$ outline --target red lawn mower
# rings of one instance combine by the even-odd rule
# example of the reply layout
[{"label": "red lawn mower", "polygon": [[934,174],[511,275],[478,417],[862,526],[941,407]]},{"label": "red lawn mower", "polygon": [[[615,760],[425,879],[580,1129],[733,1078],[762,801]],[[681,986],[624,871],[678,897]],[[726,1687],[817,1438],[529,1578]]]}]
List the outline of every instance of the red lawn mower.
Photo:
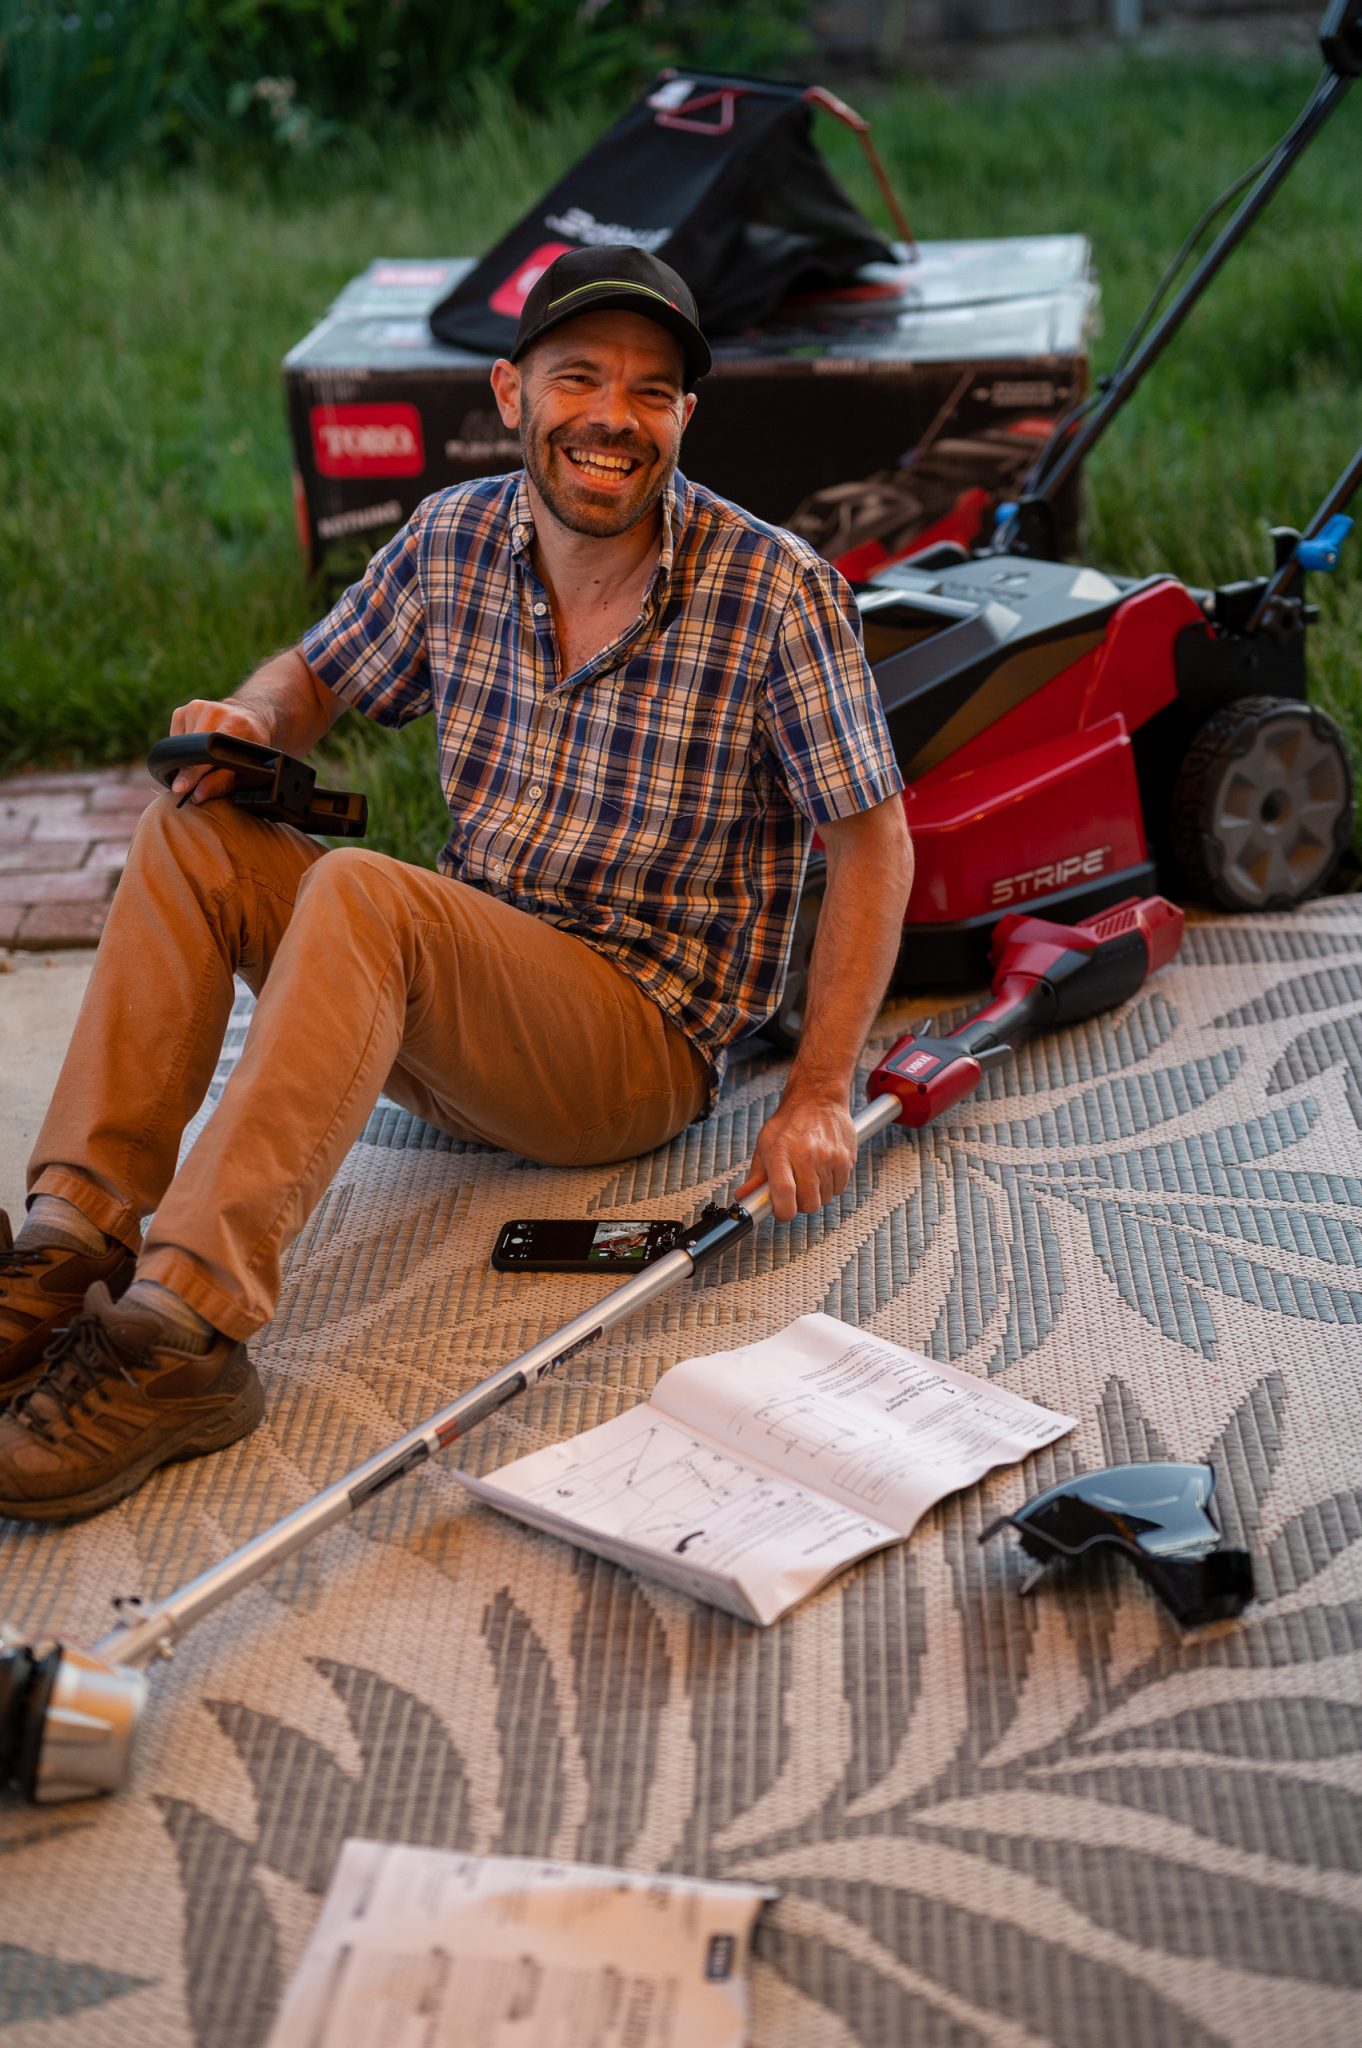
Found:
[{"label": "red lawn mower", "polygon": [[[1354,775],[1340,728],[1306,699],[1305,630],[1317,614],[1304,595],[1307,572],[1331,569],[1352,522],[1342,514],[1362,478],[1360,450],[1303,531],[1277,527],[1272,574],[1203,592],[1166,573],[1137,579],[1055,561],[1055,504],[1086,456],[1362,68],[1362,0],[1332,0],[1320,31],[1326,71],[1284,139],[1202,218],[1115,368],[1090,399],[1058,424],[1015,504],[998,507],[992,540],[981,550],[947,542],[885,567],[856,589],[867,649],[906,786],[904,800],[918,860],[894,985],[913,988],[985,980],[989,938],[1000,917],[1019,910],[1068,923],[1162,888],[1239,912],[1289,908],[1324,887],[1350,839]],[[825,872],[816,853],[805,885],[784,996],[771,1029],[786,1043],[798,1038]],[[1158,304],[1207,223],[1248,185],[1250,191],[1175,300],[1156,320]]]}]

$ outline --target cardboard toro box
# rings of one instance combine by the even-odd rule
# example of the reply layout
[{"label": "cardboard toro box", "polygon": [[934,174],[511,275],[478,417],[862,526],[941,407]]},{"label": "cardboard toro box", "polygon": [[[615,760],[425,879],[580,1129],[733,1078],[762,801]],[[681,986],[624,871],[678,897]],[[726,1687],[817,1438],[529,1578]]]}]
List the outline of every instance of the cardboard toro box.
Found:
[{"label": "cardboard toro box", "polygon": [[[922,245],[918,262],[868,268],[852,294],[791,304],[766,326],[719,342],[684,444],[684,472],[768,520],[794,527],[853,574],[863,574],[922,534],[967,538],[994,495],[1015,488],[1052,421],[1084,393],[1098,300],[1086,239],[1078,235]],[[519,466],[519,444],[500,422],[488,384],[490,360],[434,341],[427,317],[471,261],[379,259],[343,289],[328,315],[284,360],[284,382],[294,457],[299,534],[309,569],[350,574],[399,526],[424,496],[453,482]],[[1077,541],[1077,492],[1064,509],[1067,544]]]}]

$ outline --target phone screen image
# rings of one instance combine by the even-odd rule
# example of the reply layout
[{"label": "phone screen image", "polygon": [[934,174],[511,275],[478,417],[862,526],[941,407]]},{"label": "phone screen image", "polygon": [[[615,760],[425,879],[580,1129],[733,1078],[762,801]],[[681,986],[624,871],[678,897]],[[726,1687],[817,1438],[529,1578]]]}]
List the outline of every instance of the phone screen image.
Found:
[{"label": "phone screen image", "polygon": [[597,1223],[586,1256],[590,1264],[604,1266],[641,1265],[646,1259],[653,1225],[643,1223]]}]

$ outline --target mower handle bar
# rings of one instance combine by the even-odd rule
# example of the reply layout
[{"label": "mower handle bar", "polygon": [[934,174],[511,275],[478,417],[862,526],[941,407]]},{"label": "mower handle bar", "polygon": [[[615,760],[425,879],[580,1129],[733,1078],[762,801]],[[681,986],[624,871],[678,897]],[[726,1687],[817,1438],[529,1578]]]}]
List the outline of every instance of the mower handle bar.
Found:
[{"label": "mower handle bar", "polygon": [[1362,0],[1330,0],[1318,33],[1326,66],[1301,114],[1232,217],[1212,243],[1193,274],[1129,360],[1108,379],[1097,404],[1084,422],[1075,425],[1049,460],[1050,448],[1043,449],[1020,497],[993,542],[993,552],[1036,552],[1027,539],[1046,519],[1061,492],[1181,326],[1199,298],[1258,217],[1362,69]]},{"label": "mower handle bar", "polygon": [[1362,482],[1362,448],[1359,448],[1283,560],[1279,561],[1244,629],[1247,636],[1270,622],[1280,601],[1289,594],[1303,573],[1300,551],[1301,544],[1315,539],[1353,498]]}]

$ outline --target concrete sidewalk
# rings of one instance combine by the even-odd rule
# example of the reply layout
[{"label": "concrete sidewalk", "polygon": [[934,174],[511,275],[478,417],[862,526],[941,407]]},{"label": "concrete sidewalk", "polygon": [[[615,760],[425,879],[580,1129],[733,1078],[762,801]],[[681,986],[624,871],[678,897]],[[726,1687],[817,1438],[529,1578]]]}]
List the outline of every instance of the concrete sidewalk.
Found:
[{"label": "concrete sidewalk", "polygon": [[23,1212],[25,1167],[72,1031],[94,957],[92,948],[53,954],[0,952],[0,1135],[0,1208],[6,1209],[15,1228]]}]

